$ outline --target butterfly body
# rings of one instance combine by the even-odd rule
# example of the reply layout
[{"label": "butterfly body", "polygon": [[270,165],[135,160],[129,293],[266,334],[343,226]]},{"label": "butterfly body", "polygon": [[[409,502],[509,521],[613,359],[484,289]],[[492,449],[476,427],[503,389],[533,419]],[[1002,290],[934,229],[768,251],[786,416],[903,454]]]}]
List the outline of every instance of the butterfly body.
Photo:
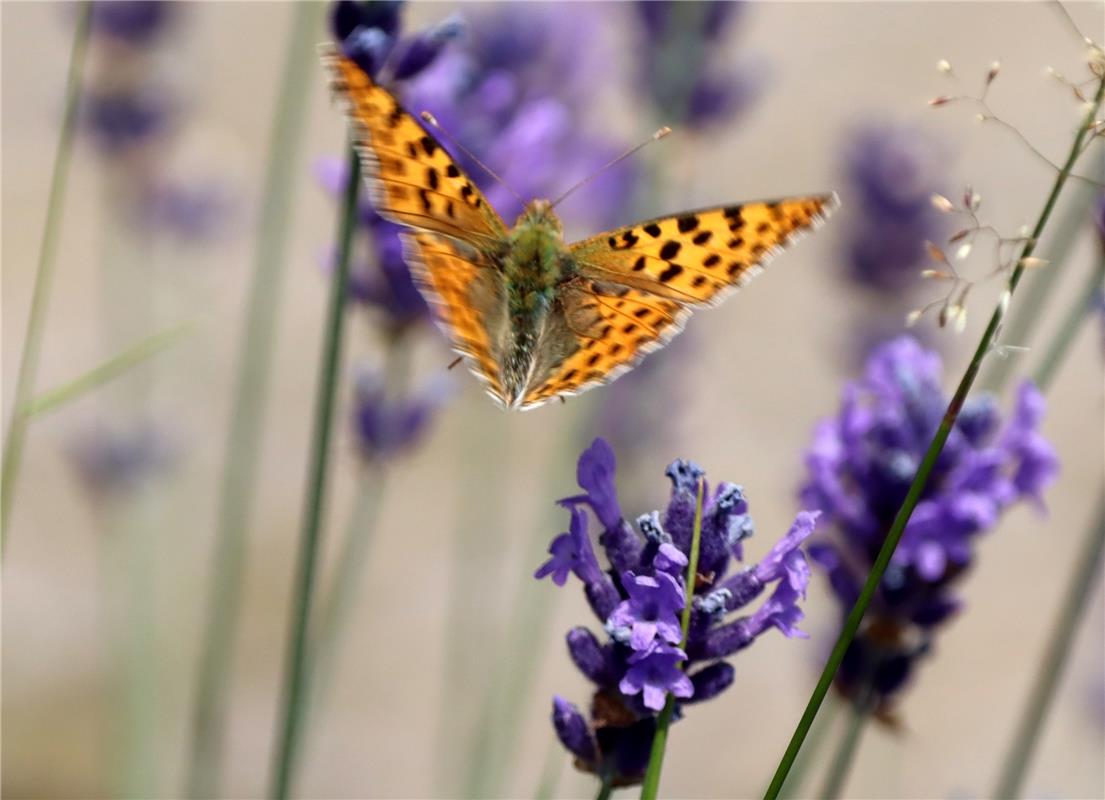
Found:
[{"label": "butterfly body", "polygon": [[385,89],[377,85],[352,62],[327,47],[323,53],[335,93],[347,102],[355,142],[372,179],[373,202],[380,215],[408,228],[403,236],[406,259],[446,336],[503,407],[525,409],[611,381],[676,336],[695,307],[715,304],[758,273],[767,260],[804,230],[814,227],[836,206],[836,195],[826,194],[703,209],[639,223],[568,244],[549,200],[533,200],[509,229],[476,186],[432,135]]},{"label": "butterfly body", "polygon": [[[563,287],[575,274],[571,255],[563,238],[561,224],[547,201],[537,200],[528,204],[509,233],[496,265],[501,270],[506,292],[509,326],[505,334],[509,340],[503,344],[508,360],[504,384],[506,405],[512,406],[522,399],[532,376],[535,355],[543,340],[543,334],[553,335],[556,326],[549,321],[560,312],[558,304]],[[555,347],[551,341],[545,347]]]}]

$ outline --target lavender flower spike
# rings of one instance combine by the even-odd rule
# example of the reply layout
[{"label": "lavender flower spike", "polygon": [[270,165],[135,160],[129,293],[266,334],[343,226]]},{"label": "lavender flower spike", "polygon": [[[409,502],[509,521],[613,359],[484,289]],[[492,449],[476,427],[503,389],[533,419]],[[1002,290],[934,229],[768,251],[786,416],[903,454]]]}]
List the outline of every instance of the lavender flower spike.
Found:
[{"label": "lavender flower spike", "polygon": [[[1038,431],[1045,407],[1041,395],[1030,383],[1019,387],[1014,411],[1003,426],[993,398],[982,396],[969,400],[959,416],[872,603],[866,619],[838,672],[836,685],[847,697],[873,688],[878,709],[885,717],[921,657],[930,652],[938,629],[963,607],[953,588],[974,563],[976,537],[993,529],[1005,509],[1022,499],[1039,504],[1043,489],[1054,479],[1059,465],[1053,449]],[[809,548],[811,557],[825,571],[844,617],[858,596],[859,589],[905,495],[922,456],[949,402],[940,384],[942,369],[939,356],[905,336],[876,347],[868,360],[864,376],[845,387],[839,413],[819,424],[806,458],[807,476],[801,491],[802,503],[822,508],[825,531]],[[784,609],[772,621],[783,630],[791,623]]]},{"label": "lavender flower spike", "polygon": [[[623,520],[616,493],[614,453],[600,438],[579,457],[578,479],[586,494],[562,501],[572,512],[570,531],[554,539],[549,560],[537,571],[537,577],[551,576],[560,584],[572,573],[582,580],[589,602],[604,623],[607,639],[603,642],[585,628],[573,628],[566,637],[570,658],[595,687],[588,719],[563,700],[555,700],[554,726],[579,769],[608,777],[618,787],[641,781],[657,726],[657,716],[671,695],[676,699],[674,719],[680,720],[682,703],[704,702],[721,694],[733,683],[735,671],[723,658],[747,647],[759,636],[775,627],[789,637],[802,637],[796,626],[810,573],[801,546],[813,530],[818,512],[800,512],[791,529],[758,565],[738,568],[728,579],[726,573],[741,557],[740,542],[754,530],[743,491],[735,484],[722,482],[715,492],[704,491],[698,579],[688,599],[685,577],[696,503],[695,491],[705,472],[684,459],[671,463],[666,472],[672,483],[667,509],[636,516],[640,535]],[[600,566],[586,533],[587,508],[606,526],[599,538],[608,568]],[[771,596],[748,616],[727,622],[728,613],[742,608],[770,589]],[[692,606],[685,641],[680,617],[689,599]],[[582,719],[587,737],[578,729]]]}]

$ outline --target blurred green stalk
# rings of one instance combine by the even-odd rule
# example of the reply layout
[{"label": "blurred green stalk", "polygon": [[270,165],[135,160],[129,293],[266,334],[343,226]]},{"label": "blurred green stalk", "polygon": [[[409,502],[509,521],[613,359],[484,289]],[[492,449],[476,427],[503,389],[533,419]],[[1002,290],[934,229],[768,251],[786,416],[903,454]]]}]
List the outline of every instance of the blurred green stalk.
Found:
[{"label": "blurred green stalk", "polygon": [[78,114],[83,70],[87,48],[92,3],[82,2],[79,8],[71,51],[66,85],[64,113],[56,149],[43,230],[29,313],[0,470],[0,554],[6,545],[9,519],[22,458],[29,419],[23,410],[32,400],[37,375],[50,292],[53,286],[62,215]]},{"label": "blurred green stalk", "polygon": [[551,737],[544,762],[534,794],[534,800],[549,800],[554,797],[559,783],[564,761],[564,753],[557,737]]},{"label": "blurred green stalk", "polygon": [[113,588],[117,593],[115,632],[117,647],[123,661],[117,675],[115,705],[119,727],[118,795],[138,800],[159,796],[159,746],[162,715],[157,640],[155,575],[158,526],[156,520],[157,499],[150,487],[144,486],[135,498],[127,498],[111,510],[114,525],[107,532],[115,569]]},{"label": "blurred green stalk", "polygon": [[340,371],[343,324],[345,315],[353,238],[357,223],[358,198],[362,181],[360,159],[351,145],[349,151],[349,177],[343,200],[340,226],[338,264],[331,283],[321,367],[316,392],[314,433],[296,573],[295,592],[291,614],[280,722],[270,795],[277,800],[285,800],[289,795],[299,755],[309,691],[308,634],[324,511],[332,423]]},{"label": "blurred green stalk", "polygon": [[[339,659],[341,643],[345,635],[349,611],[355,603],[367,565],[371,545],[375,538],[388,476],[388,466],[381,460],[376,460],[364,466],[356,489],[352,508],[348,518],[330,586],[321,601],[316,633],[311,637],[310,670],[311,697],[309,702],[308,719],[322,707],[325,692],[331,684]],[[384,360],[385,390],[401,398],[406,390],[408,376],[408,354],[400,337],[396,334],[388,339]]]},{"label": "blurred green stalk", "polygon": [[[1042,310],[1051,292],[1055,288],[1070,251],[1078,239],[1078,232],[1085,227],[1100,188],[1084,181],[1080,181],[1072,188],[1066,211],[1049,240],[1049,262],[1046,268],[1035,271],[1026,284],[1022,297],[1002,334],[1002,340],[1011,345],[1020,346],[1029,341],[1036,326],[1043,317]],[[995,394],[999,394],[1011,376],[1019,357],[1019,353],[1010,353],[1007,357],[990,361],[982,380],[982,388]],[[1105,154],[1103,152],[1091,174],[1105,180]]]},{"label": "blurred green stalk", "polygon": [[1075,562],[1074,574],[1052,630],[1051,638],[1045,651],[1010,747],[1007,752],[993,796],[1002,800],[1012,800],[1020,796],[1025,778],[1058,686],[1071,652],[1076,632],[1100,574],[1105,543],[1105,495],[1099,499],[1092,524],[1089,528]]},{"label": "blurred green stalk", "polygon": [[[1073,647],[1076,632],[1100,573],[1105,541],[1105,497],[1102,498],[1075,562],[1072,577],[1067,583],[1068,591],[1051,627],[1052,634],[1040,663],[1013,738],[1006,754],[994,794],[997,798],[1015,798],[1020,796],[1025,778],[1040,738],[1046,718]],[[1053,340],[1035,375],[1035,381],[1041,392],[1046,392],[1059,367],[1065,359],[1079,327],[1088,317],[1093,297],[1101,288],[1105,273],[1105,254],[1101,254],[1085,289],[1077,297],[1066,319]]]},{"label": "blurred green stalk", "polygon": [[320,706],[322,693],[330,684],[338,659],[340,643],[345,634],[349,609],[353,604],[360,587],[360,580],[365,570],[371,543],[374,539],[386,483],[386,470],[380,466],[373,466],[365,471],[358,483],[353,506],[346,524],[344,540],[340,548],[330,589],[321,599],[317,633],[313,635],[310,658],[310,680],[312,688],[311,713]]},{"label": "blurred green stalk", "polygon": [[816,759],[817,754],[835,717],[841,704],[830,701],[828,707],[820,714],[813,725],[806,742],[781,789],[780,796],[781,800],[802,796],[800,793],[805,776]]},{"label": "blurred green stalk", "polygon": [[269,135],[269,152],[262,195],[263,203],[244,329],[239,346],[238,369],[230,426],[226,441],[212,573],[200,659],[191,729],[190,756],[185,797],[204,798],[216,796],[221,770],[227,699],[235,639],[240,617],[246,537],[256,491],[260,444],[266,415],[268,387],[278,313],[281,302],[296,181],[300,173],[301,145],[311,87],[317,76],[312,69],[323,4],[298,3],[292,20],[280,92]]},{"label": "blurred green stalk", "polygon": [[[434,791],[437,795],[450,797],[458,794],[457,783],[468,775],[457,775],[466,763],[457,754],[464,751],[457,743],[490,736],[484,729],[470,730],[468,713],[478,716],[481,710],[468,704],[479,686],[495,691],[490,681],[485,657],[472,643],[486,639],[489,612],[497,605],[491,598],[491,590],[496,585],[495,576],[488,573],[485,564],[502,548],[492,535],[496,530],[488,521],[506,505],[505,497],[510,471],[508,439],[510,426],[505,425],[501,411],[487,404],[481,392],[462,413],[465,418],[457,451],[457,479],[460,486],[447,571],[448,609],[445,632],[445,652],[440,680],[441,693],[434,747]],[[495,453],[478,468],[472,468],[473,453]],[[490,748],[490,741],[475,743],[479,747]]]},{"label": "blurred green stalk", "polygon": [[[513,763],[513,755],[519,743],[518,730],[521,723],[534,673],[543,656],[556,593],[535,591],[538,587],[530,567],[536,567],[550,540],[550,532],[557,529],[563,510],[558,504],[542,501],[524,557],[524,563],[509,607],[515,611],[508,627],[509,632],[500,644],[492,678],[486,689],[480,719],[468,759],[465,797],[497,796],[504,766]],[[545,459],[546,473],[543,483],[551,488],[540,497],[556,496],[556,487],[561,486],[565,475],[573,474],[581,421],[573,415],[577,404],[563,410],[562,415],[568,418],[564,435],[556,436],[552,457]]]},{"label": "blurred green stalk", "polygon": [[1084,288],[1080,291],[1056,335],[1049,346],[1034,375],[1034,381],[1042,393],[1046,392],[1064,360],[1080,328],[1090,315],[1095,299],[1102,288],[1105,277],[1105,251],[1099,255],[1098,260]]},{"label": "blurred green stalk", "polygon": [[190,325],[182,324],[144,339],[131,347],[74,379],[56,388],[38,395],[23,408],[22,413],[28,418],[48,413],[82,396],[86,393],[110,381],[155,355],[165,350],[191,329]]},{"label": "blurred green stalk", "polygon": [[839,797],[856,755],[861,736],[870,715],[869,698],[871,691],[866,689],[861,697],[851,704],[851,713],[848,726],[830,765],[829,772],[820,795],[821,800],[834,800]]},{"label": "blurred green stalk", "polygon": [[1100,77],[1093,101],[1079,127],[1069,154],[1054,182],[1038,219],[1008,282],[1008,286],[992,315],[976,350],[961,380],[909,489],[906,497],[887,535],[857,600],[847,618],[811,697],[765,793],[766,800],[775,800],[800,749],[848,648],[851,644],[925,487],[930,475],[1005,317],[1010,301],[1025,271],[1024,260],[1032,255],[1082,149],[1083,143],[1105,96],[1105,77]]},{"label": "blurred green stalk", "polygon": [[[652,744],[650,755],[642,785],[640,796],[641,800],[654,800],[657,796],[668,734],[674,710],[675,696],[669,693],[664,706],[657,720],[657,728]],[[680,648],[686,649],[694,595],[700,550],[703,506],[704,481],[701,477],[698,482],[695,514],[692,532],[691,547],[685,580],[685,604],[682,611]],[[609,780],[604,780],[603,789],[609,795]]]}]

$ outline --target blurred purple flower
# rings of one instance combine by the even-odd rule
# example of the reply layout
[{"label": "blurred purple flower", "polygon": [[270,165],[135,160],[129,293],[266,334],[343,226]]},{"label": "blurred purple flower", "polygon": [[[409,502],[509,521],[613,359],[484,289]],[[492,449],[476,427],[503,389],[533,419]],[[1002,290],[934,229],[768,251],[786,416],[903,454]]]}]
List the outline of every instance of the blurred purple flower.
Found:
[{"label": "blurred purple flower", "polygon": [[[858,692],[860,683],[870,681],[878,702],[883,705],[904,685],[917,658],[928,650],[937,629],[959,610],[961,603],[951,588],[973,563],[975,538],[993,528],[1004,510],[1021,499],[1038,502],[1043,489],[1056,477],[1058,465],[1054,451],[1038,431],[1043,411],[1043,397],[1027,382],[1019,388],[1015,408],[1003,425],[992,397],[983,395],[967,400],[885,575],[862,629],[837,676],[838,688],[847,693]],[[850,609],[907,492],[923,456],[945,412],[949,400],[941,388],[942,366],[939,356],[906,336],[885,343],[871,354],[864,377],[845,386],[838,415],[818,423],[806,459],[807,477],[800,494],[801,505],[821,507],[832,532],[810,546],[810,556],[825,572],[845,614]]]},{"label": "blurred purple flower", "polygon": [[435,382],[418,392],[401,397],[389,397],[382,377],[378,372],[362,369],[355,384],[354,423],[357,441],[362,457],[369,461],[373,461],[393,458],[410,449],[424,436],[436,413],[444,403],[447,392],[443,382]]},{"label": "blurred purple flower", "polygon": [[[399,236],[402,227],[381,218],[366,199],[360,203],[358,230],[366,245],[356,252],[351,266],[348,291],[350,299],[380,312],[388,330],[396,333],[418,323],[429,319],[429,307],[414,282],[404,257],[402,241]],[[343,194],[348,178],[348,171],[342,160],[335,157],[324,157],[315,163],[315,176],[325,190],[336,199]],[[332,268],[334,254],[327,258],[326,265],[328,269]]]},{"label": "blurred purple flower", "polygon": [[374,79],[389,85],[412,78],[430,66],[441,53],[446,43],[460,35],[464,26],[460,17],[454,15],[425,31],[401,39],[402,3],[389,0],[369,0],[365,2],[340,0],[332,5],[330,21],[331,32],[345,56],[357,63],[360,68]]},{"label": "blurred purple flower", "polygon": [[184,103],[163,74],[165,39],[188,8],[184,3],[158,1],[99,0],[91,5],[92,46],[103,50],[96,70],[83,88],[80,112],[80,128],[103,158],[106,166],[113,172],[111,209],[120,212],[120,220],[147,233],[166,234],[187,243],[217,238],[232,228],[236,200],[224,179],[194,178],[191,172],[171,177],[169,172],[175,135],[182,121]]},{"label": "blurred purple flower", "polygon": [[67,454],[83,486],[95,499],[104,500],[125,496],[139,489],[150,480],[169,471],[177,461],[180,452],[159,427],[147,422],[133,425],[109,427],[99,426],[83,431],[71,441],[67,449]]},{"label": "blurred purple flower", "polygon": [[171,94],[160,87],[143,85],[134,87],[113,88],[106,90],[90,87],[82,97],[82,125],[100,152],[109,157],[124,154],[163,135],[169,128],[175,110]]},{"label": "blurred purple flower", "polygon": [[738,64],[723,64],[725,38],[746,12],[744,3],[657,0],[633,3],[644,33],[644,41],[639,48],[638,81],[642,91],[650,99],[658,114],[665,122],[699,128],[730,122],[750,106],[758,96],[763,78],[762,64],[746,59]]},{"label": "blurred purple flower", "polygon": [[135,210],[134,222],[147,229],[171,235],[185,243],[217,240],[231,229],[236,218],[237,204],[227,184],[217,179],[197,179],[187,181],[159,180],[144,188],[143,200]]},{"label": "blurred purple flower", "polygon": [[[448,141],[442,142],[509,225],[522,210],[522,203],[533,198],[554,198],[590,175],[624,150],[624,143],[588,132],[583,120],[589,104],[595,103],[594,69],[601,68],[598,32],[604,8],[583,4],[574,6],[570,15],[557,5],[536,3],[523,6],[504,5],[472,16],[468,21],[463,43],[446,51],[422,75],[404,85],[404,96],[408,109],[431,111],[445,130],[500,176],[506,185],[493,181],[479,165]],[[607,171],[559,209],[567,225],[586,225],[591,232],[621,222],[639,179],[639,166],[630,159]]]},{"label": "blurred purple flower", "polygon": [[141,46],[149,43],[171,26],[178,11],[177,3],[164,0],[98,0],[91,4],[91,32],[96,35],[115,40],[130,46]]},{"label": "blurred purple flower", "polygon": [[[723,482],[714,492],[704,485],[700,554],[687,639],[683,645],[680,614],[687,600],[684,580],[696,508],[697,485],[705,473],[690,461],[674,461],[666,470],[673,487],[666,511],[638,516],[635,529],[621,516],[614,486],[615,458],[608,444],[599,438],[581,456],[576,474],[585,493],[560,500],[572,510],[571,532],[555,539],[549,560],[535,573],[538,578],[550,575],[561,586],[572,573],[582,582],[588,602],[608,634],[605,643],[585,628],[575,628],[566,636],[570,658],[596,687],[588,719],[560,697],[553,702],[556,732],[581,769],[598,775],[612,768],[614,785],[623,786],[641,781],[659,713],[669,693],[680,699],[674,711],[679,719],[682,704],[715,698],[733,682],[733,669],[724,659],[751,644],[760,635],[774,627],[788,636],[804,636],[795,626],[803,614],[798,606],[810,574],[800,547],[814,529],[817,513],[800,512],[791,530],[759,564],[728,572],[741,558],[741,543],[753,530],[741,487]],[[587,536],[586,509],[591,508],[603,529],[598,538],[610,567],[601,568]],[[727,621],[725,617],[755,601],[774,584],[770,597],[752,614]]]},{"label": "blurred purple flower", "polygon": [[850,136],[844,152],[845,172],[852,189],[849,195],[850,221],[845,246],[850,278],[858,284],[895,299],[906,289],[916,286],[928,258],[925,243],[941,239],[945,229],[943,216],[931,205],[932,194],[943,191],[945,155],[939,145],[919,128],[883,123],[871,123],[858,127]]}]

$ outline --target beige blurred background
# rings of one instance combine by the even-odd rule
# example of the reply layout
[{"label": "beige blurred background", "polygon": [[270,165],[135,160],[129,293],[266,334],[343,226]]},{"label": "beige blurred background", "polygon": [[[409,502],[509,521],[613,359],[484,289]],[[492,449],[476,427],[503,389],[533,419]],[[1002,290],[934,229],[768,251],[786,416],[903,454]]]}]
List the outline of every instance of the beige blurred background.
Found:
[{"label": "beige blurred background", "polygon": [[[217,493],[266,138],[291,11],[287,4],[211,2],[193,5],[172,50],[172,69],[192,107],[173,167],[205,169],[232,179],[241,192],[240,233],[212,246],[161,245],[150,253],[148,284],[103,298],[96,259],[103,245],[102,170],[86,145],[75,158],[38,387],[54,387],[111,355],[102,335],[105,315],[149,303],[148,332],[184,320],[195,326],[183,342],[113,386],[34,422],[3,572],[3,780],[7,797],[102,796],[111,784],[107,695],[118,649],[103,629],[120,594],[117,543],[105,541],[109,513],[90,504],[67,463],[67,444],[93,421],[118,417],[137,383],[149,384],[151,416],[172,422],[181,465],[123,524],[141,529],[157,634],[157,738],[147,746],[160,797],[180,796],[198,638],[206,597]],[[594,788],[554,746],[548,711],[554,692],[583,704],[588,689],[564,653],[563,634],[573,624],[594,624],[580,591],[527,580],[534,556],[566,522],[548,503],[574,490],[572,461],[584,444],[575,429],[598,393],[522,415],[496,411],[468,375],[456,375],[459,393],[422,446],[393,470],[370,563],[338,674],[310,742],[297,794],[315,798],[445,796],[474,735],[473,723],[496,658],[505,653],[514,598],[554,603],[503,796],[530,796],[551,752],[564,764],[557,795],[587,798]],[[822,3],[756,4],[732,45],[764,56],[773,82],[735,130],[671,138],[648,157],[677,159],[679,180],[671,208],[837,187],[848,126],[867,115],[921,123],[953,145],[950,174],[982,194],[986,219],[1008,232],[1034,220],[1053,175],[1005,130],[976,124],[967,108],[927,109],[925,100],[948,89],[934,64],[945,57],[970,81],[1002,59],[990,102],[1055,160],[1065,153],[1079,110],[1043,69],[1078,75],[1084,53],[1053,8],[1035,3]],[[1046,517],[1019,506],[981,544],[977,566],[962,586],[968,611],[948,627],[902,706],[902,731],[869,730],[847,792],[852,797],[975,797],[989,791],[1102,483],[1102,342],[1098,323],[1086,327],[1050,393],[1045,431],[1062,457],[1062,478],[1048,491]],[[748,558],[761,556],[792,519],[803,451],[815,419],[833,412],[846,373],[849,324],[870,310],[841,280],[833,225],[791,251],[747,291],[690,322],[698,347],[682,374],[684,400],[637,470],[653,474],[653,505],[666,502],[665,464],[676,455],[693,458],[718,479],[744,483],[758,525]],[[250,535],[244,618],[233,678],[226,793],[255,798],[266,791],[326,290],[316,259],[331,241],[335,209],[305,168],[300,176],[257,506]],[[762,791],[803,708],[834,631],[835,607],[818,577],[807,606],[809,641],[788,641],[773,633],[736,657],[737,683],[723,698],[692,710],[671,737],[663,782],[668,797],[753,797]],[[3,391],[7,418],[41,230],[67,59],[70,18],[57,4],[7,2],[2,7]],[[1031,795],[1052,798],[1104,796],[1103,600],[1099,584],[1028,781]],[[602,76],[606,125],[628,140],[644,137],[653,124],[634,110],[624,8],[611,7],[605,36],[614,52],[627,53]],[[337,435],[327,545],[335,544],[355,491],[357,466],[348,429]],[[320,72],[310,105],[305,160],[341,151],[343,124],[330,105]],[[457,558],[469,585],[467,664],[444,664]],[[989,286],[973,296],[967,331],[958,341],[941,331],[952,375],[963,367],[996,295]],[[1089,268],[1094,243],[1086,230],[1040,330],[1044,342]],[[468,692],[450,699],[450,720],[441,728],[443,675],[460,669]],[[1102,4],[1068,5],[1083,30],[1101,35]],[[418,2],[408,10],[409,27],[442,18],[454,5]],[[350,358],[378,349],[363,319],[355,319]],[[455,542],[457,523],[475,508],[481,522],[463,550]],[[420,350],[420,372],[437,371],[449,358],[430,343]]]}]

